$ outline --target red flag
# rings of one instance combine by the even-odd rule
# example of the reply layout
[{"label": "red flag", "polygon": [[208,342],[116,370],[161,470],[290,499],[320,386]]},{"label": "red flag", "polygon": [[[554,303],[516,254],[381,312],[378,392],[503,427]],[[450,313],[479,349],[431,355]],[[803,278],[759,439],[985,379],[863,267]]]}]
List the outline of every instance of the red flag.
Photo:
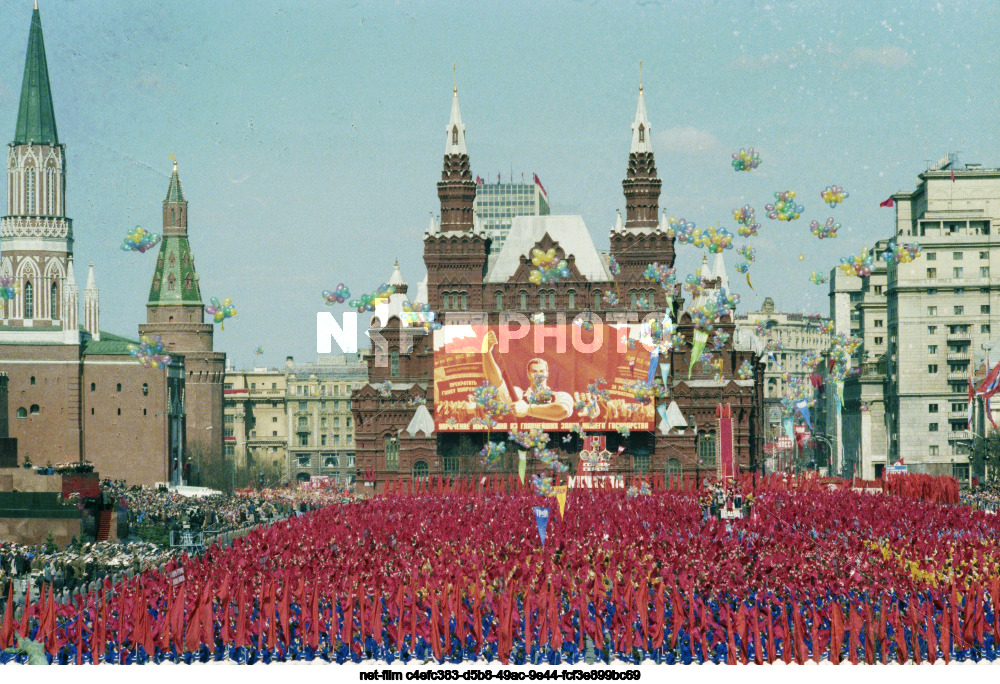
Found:
[{"label": "red flag", "polygon": [[849,614],[848,623],[850,631],[849,638],[849,652],[848,657],[852,665],[858,665],[858,660],[857,654],[860,643],[860,635],[862,623],[861,615],[856,607],[848,603],[848,608]]},{"label": "red flag", "polygon": [[14,602],[13,599],[13,581],[10,581],[7,601],[2,626],[0,629],[0,650],[8,648],[13,645],[14,622],[13,609]]},{"label": "red flag", "polygon": [[844,631],[844,618],[839,603],[835,601],[831,607],[831,640],[830,655],[832,664],[839,664]]},{"label": "red flag", "polygon": [[237,648],[243,648],[247,646],[246,630],[248,607],[245,597],[245,583],[241,582],[239,588],[237,598],[237,612],[236,630],[234,646]]},{"label": "red flag", "polygon": [[955,180],[955,176],[954,171],[953,169],[950,169],[950,174],[951,180],[954,184]]},{"label": "red flag", "polygon": [[885,200],[878,205],[881,207],[885,207],[890,208],[894,206],[894,201],[892,197],[889,197],[889,198]]}]

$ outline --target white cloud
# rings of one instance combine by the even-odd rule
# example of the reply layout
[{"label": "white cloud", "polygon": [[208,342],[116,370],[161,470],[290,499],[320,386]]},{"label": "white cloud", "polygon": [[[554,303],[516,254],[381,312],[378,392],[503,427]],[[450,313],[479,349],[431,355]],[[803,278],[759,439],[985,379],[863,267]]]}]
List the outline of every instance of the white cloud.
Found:
[{"label": "white cloud", "polygon": [[665,154],[685,154],[702,156],[707,155],[717,155],[725,152],[723,145],[711,132],[699,129],[693,126],[671,128],[654,134],[656,142],[656,151]]},{"label": "white cloud", "polygon": [[858,65],[867,65],[871,64],[885,68],[901,68],[912,62],[909,53],[905,50],[896,46],[886,45],[876,48],[857,47],[852,53],[852,60]]}]

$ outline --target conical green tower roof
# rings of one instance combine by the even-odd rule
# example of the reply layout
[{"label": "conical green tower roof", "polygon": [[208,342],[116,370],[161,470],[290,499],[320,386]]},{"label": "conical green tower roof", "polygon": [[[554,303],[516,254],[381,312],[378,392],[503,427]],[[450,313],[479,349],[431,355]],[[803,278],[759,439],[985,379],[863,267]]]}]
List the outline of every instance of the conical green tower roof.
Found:
[{"label": "conical green tower roof", "polygon": [[49,145],[58,145],[57,131],[51,94],[39,11],[36,6],[33,12],[26,57],[25,67],[16,128],[13,144],[18,145],[31,143]]}]

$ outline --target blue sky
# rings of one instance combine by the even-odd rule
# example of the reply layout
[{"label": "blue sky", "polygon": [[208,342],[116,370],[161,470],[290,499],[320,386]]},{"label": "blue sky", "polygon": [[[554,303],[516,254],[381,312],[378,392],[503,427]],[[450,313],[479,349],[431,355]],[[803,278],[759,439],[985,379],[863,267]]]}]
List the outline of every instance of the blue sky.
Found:
[{"label": "blue sky", "polygon": [[[369,3],[359,2],[123,3],[41,0],[41,13],[60,140],[68,150],[67,208],[75,226],[77,275],[82,282],[92,260],[101,294],[103,329],[132,336],[142,320],[155,256],[124,253],[117,246],[135,224],[159,232],[172,152],[177,155],[189,212],[190,233],[204,298],[232,296],[240,316],[216,334],[216,346],[247,367],[259,345],[268,364],[315,357],[315,312],[324,309],[318,293],[343,280],[358,294],[386,281],[397,256],[405,278],[414,284],[423,277],[421,234],[434,211],[455,63],[473,173],[489,178],[538,174],[549,192],[553,213],[582,214],[599,249],[606,249],[616,210],[625,209],[622,191],[638,82],[638,61],[642,59],[647,109],[667,214],[735,231],[731,209],[750,202],[762,223],[751,292],[726,257],[743,310],[756,309],[767,294],[784,310],[828,312],[827,289],[808,283],[810,270],[828,271],[843,257],[892,232],[893,211],[877,205],[893,192],[913,189],[919,172],[950,151],[962,161],[999,166],[998,6],[992,2],[913,2]],[[31,0],[0,0],[0,129],[13,135],[31,13]],[[779,190],[795,190],[807,212],[792,224],[764,219],[763,205]],[[752,173],[734,173],[729,154],[752,144],[764,162]],[[830,216],[843,223],[838,239],[818,241],[807,223]],[[818,195],[829,184],[842,185],[851,197],[831,211]],[[697,250],[678,244],[678,270],[689,273],[701,258]]]}]

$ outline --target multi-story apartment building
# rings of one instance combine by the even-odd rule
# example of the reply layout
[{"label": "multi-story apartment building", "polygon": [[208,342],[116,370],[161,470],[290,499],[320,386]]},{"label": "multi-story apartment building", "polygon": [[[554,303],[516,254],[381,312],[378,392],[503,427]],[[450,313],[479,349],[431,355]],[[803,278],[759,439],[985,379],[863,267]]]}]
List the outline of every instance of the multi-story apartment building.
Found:
[{"label": "multi-story apartment building", "polygon": [[290,357],[286,360],[285,379],[287,384],[286,411],[288,442],[288,471],[290,480],[306,481],[317,475],[328,476],[348,484],[353,483],[355,471],[355,446],[351,394],[368,382],[367,365],[358,353],[321,357],[316,363],[298,364]]},{"label": "multi-story apartment building", "polygon": [[519,216],[544,216],[550,214],[550,207],[547,194],[536,176],[533,183],[504,183],[488,184],[481,181],[477,184],[474,205],[474,213],[482,229],[492,240],[490,254],[495,255],[499,253],[510,231],[513,218]]},{"label": "multi-story apartment building", "polygon": [[764,411],[765,433],[770,441],[782,434],[780,401],[787,393],[787,384],[783,377],[785,372],[809,383],[812,370],[802,364],[801,355],[809,349],[820,354],[829,348],[831,335],[820,330],[827,320],[800,314],[777,312],[772,297],[765,297],[760,310],[736,316],[737,329],[755,330],[758,324],[765,324],[769,330],[768,337],[782,344],[782,349],[774,353],[773,359],[766,355],[761,360],[767,363],[764,375]]},{"label": "multi-story apartment building", "polygon": [[885,356],[888,345],[887,333],[888,327],[886,288],[887,276],[886,262],[879,257],[889,248],[889,240],[880,240],[873,247],[875,258],[868,278],[848,275],[836,268],[831,271],[830,284],[831,316],[835,323],[835,332],[862,339],[863,343],[852,359],[852,366],[857,368],[856,373],[845,380],[843,392],[843,405],[839,416],[836,411],[836,400],[832,394],[826,398],[827,432],[835,437],[838,446],[837,472],[848,476],[856,474],[869,479],[881,476],[888,454],[888,441],[885,426]]},{"label": "multi-story apartment building", "polygon": [[[951,154],[920,175],[916,189],[892,195],[896,208],[896,242],[920,242],[923,256],[909,263],[889,264],[887,271],[887,334],[888,338],[886,424],[889,435],[888,458],[893,461],[902,458],[911,471],[969,477],[969,447],[972,437],[967,426],[967,396],[970,373],[984,361],[996,336],[992,315],[1000,309],[1000,242],[995,237],[1000,224],[1000,169],[986,169],[975,163],[958,168]],[[1000,354],[993,352],[990,359],[996,363]]]},{"label": "multi-story apartment building", "polygon": [[238,468],[267,468],[287,476],[288,442],[286,399],[286,378],[284,370],[258,368],[248,371],[240,371],[228,368],[225,377],[225,391],[224,434],[225,454],[228,459],[234,459]]}]

